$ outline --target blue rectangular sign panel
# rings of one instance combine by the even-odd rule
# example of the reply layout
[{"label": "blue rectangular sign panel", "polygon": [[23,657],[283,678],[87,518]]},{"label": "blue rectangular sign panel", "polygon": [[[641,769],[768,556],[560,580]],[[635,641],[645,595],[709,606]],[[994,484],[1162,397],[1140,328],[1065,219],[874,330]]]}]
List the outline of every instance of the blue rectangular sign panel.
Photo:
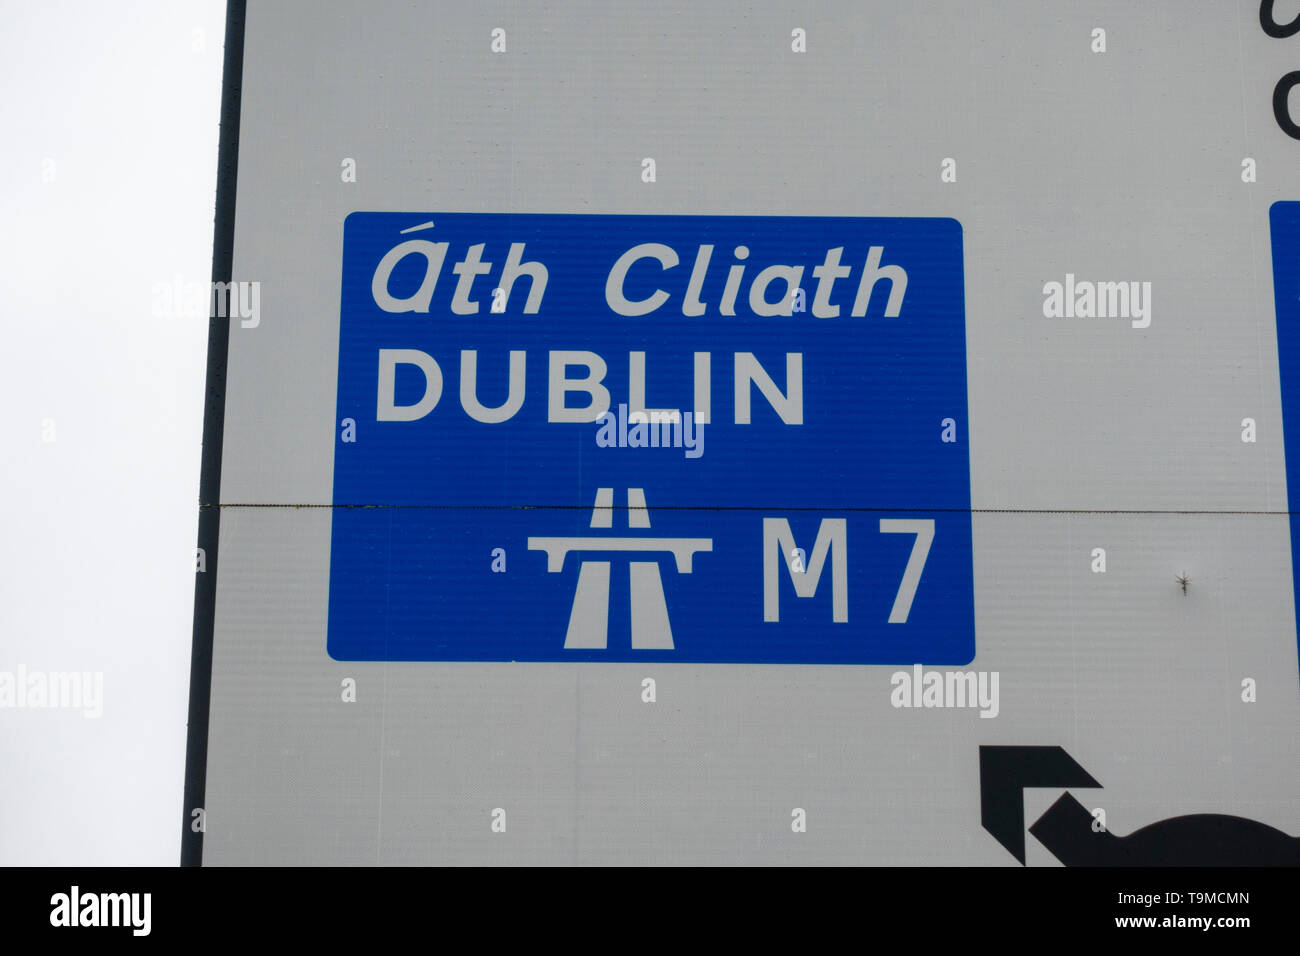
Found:
[{"label": "blue rectangular sign panel", "polygon": [[469,214],[357,212],[344,226],[328,642],[336,660],[449,661],[662,661],[728,663],[964,665],[975,655],[962,233],[953,219]]},{"label": "blue rectangular sign panel", "polygon": [[[1288,413],[1293,409],[1300,409],[1300,201],[1275,202],[1270,209],[1270,224],[1279,362],[1283,432],[1292,556],[1293,587],[1297,605],[1300,609],[1300,578],[1296,577],[1300,564],[1300,466],[1300,421]],[[1300,649],[1300,630],[1296,638]]]}]

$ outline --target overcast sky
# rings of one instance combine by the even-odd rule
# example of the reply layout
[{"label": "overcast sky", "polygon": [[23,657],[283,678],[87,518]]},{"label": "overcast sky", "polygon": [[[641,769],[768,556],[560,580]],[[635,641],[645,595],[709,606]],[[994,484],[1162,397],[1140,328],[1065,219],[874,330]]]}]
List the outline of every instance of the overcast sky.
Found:
[{"label": "overcast sky", "polygon": [[102,717],[85,716],[85,708],[0,707],[0,760],[7,781],[0,791],[0,864],[176,864],[179,858],[207,317],[165,305],[160,286],[207,282],[210,270],[225,4],[216,0],[33,3],[4,0],[0,44],[0,296],[5,335],[0,355],[0,481],[4,532],[0,539],[0,676],[71,671],[102,675]]}]

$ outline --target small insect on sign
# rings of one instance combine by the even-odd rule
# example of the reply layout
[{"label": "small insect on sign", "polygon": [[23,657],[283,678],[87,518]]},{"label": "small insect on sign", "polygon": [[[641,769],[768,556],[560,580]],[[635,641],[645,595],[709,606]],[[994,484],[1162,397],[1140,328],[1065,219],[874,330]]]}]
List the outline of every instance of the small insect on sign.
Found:
[{"label": "small insect on sign", "polygon": [[335,450],[327,651],[337,660],[628,661],[866,664],[966,664],[975,654],[961,225],[952,219],[552,215],[357,212],[344,225],[337,416],[342,423]]}]

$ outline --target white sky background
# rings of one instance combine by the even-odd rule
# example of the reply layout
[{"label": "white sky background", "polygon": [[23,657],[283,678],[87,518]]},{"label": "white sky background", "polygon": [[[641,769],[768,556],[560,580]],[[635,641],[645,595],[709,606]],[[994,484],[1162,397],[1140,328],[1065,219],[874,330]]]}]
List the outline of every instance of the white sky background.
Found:
[{"label": "white sky background", "polygon": [[176,865],[179,861],[207,323],[204,315],[155,315],[154,285],[209,281],[211,256],[225,4],[219,0],[107,2],[0,1],[0,308],[4,331],[0,370],[0,671],[102,671],[103,716],[88,720],[80,711],[0,708],[0,864]]}]

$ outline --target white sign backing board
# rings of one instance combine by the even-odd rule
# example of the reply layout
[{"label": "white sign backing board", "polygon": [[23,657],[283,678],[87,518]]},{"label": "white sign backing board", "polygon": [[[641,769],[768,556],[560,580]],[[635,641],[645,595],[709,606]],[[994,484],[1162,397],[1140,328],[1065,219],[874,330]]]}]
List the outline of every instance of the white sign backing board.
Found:
[{"label": "white sign backing board", "polygon": [[196,864],[1006,864],[1285,862],[1297,859],[1300,701],[1288,464],[1299,469],[1300,412],[1289,342],[1300,285],[1300,77],[1300,32],[1256,2],[821,4],[810,10],[728,3],[414,5],[407,3],[231,3],[214,271],[221,315],[212,322],[183,861]]}]

